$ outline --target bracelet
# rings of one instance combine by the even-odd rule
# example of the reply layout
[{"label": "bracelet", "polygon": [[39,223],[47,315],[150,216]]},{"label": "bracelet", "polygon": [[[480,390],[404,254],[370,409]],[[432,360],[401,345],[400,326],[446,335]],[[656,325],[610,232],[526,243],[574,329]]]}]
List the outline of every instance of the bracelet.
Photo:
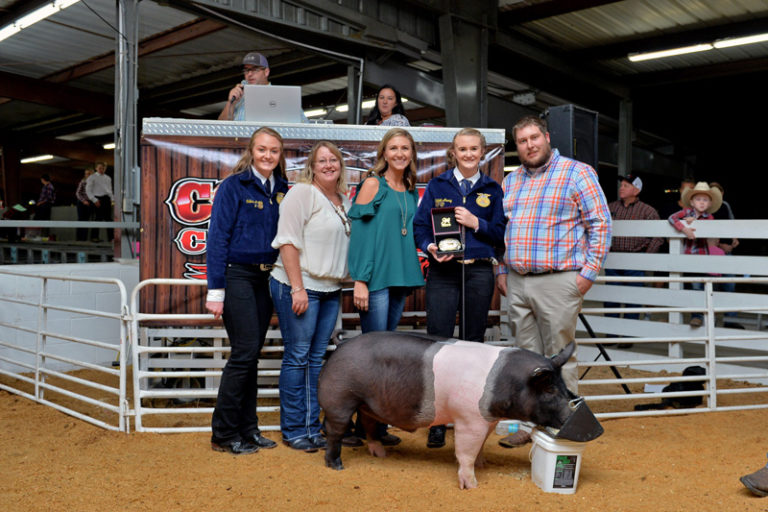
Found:
[{"label": "bracelet", "polygon": [[304,288],[303,287],[299,287],[297,288],[292,288],[290,292],[291,296],[292,295],[300,291],[304,290]]}]

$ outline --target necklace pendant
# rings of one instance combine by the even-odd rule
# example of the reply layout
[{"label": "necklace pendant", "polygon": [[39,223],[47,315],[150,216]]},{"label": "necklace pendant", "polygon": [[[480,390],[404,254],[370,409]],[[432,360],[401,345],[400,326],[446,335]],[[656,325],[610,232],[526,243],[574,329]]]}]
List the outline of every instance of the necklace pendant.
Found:
[{"label": "necklace pendant", "polygon": [[405,227],[401,229],[401,232],[402,236],[406,236],[407,234],[407,230]]}]

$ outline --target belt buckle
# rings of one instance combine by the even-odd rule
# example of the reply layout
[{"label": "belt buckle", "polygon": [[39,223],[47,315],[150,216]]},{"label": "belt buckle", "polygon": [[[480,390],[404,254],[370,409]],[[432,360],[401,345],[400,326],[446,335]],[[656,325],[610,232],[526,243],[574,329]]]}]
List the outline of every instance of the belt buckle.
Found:
[{"label": "belt buckle", "polygon": [[265,264],[261,263],[260,265],[259,263],[259,270],[264,271],[262,272],[267,272],[272,270],[274,266],[273,264]]}]

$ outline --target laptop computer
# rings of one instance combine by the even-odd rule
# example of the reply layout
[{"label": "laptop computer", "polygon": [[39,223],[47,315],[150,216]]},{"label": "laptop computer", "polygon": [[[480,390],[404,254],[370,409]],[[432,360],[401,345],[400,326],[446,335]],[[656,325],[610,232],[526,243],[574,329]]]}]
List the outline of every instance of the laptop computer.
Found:
[{"label": "laptop computer", "polygon": [[263,122],[300,123],[305,122],[301,104],[301,86],[254,85],[244,84],[245,120],[253,122]]}]

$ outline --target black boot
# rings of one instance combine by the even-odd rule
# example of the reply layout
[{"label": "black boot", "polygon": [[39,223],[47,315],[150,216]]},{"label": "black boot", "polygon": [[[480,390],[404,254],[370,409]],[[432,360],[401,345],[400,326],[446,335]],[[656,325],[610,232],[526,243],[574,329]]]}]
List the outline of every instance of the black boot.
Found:
[{"label": "black boot", "polygon": [[445,446],[445,441],[446,425],[438,425],[430,427],[427,443],[427,447],[432,448],[439,448]]}]

